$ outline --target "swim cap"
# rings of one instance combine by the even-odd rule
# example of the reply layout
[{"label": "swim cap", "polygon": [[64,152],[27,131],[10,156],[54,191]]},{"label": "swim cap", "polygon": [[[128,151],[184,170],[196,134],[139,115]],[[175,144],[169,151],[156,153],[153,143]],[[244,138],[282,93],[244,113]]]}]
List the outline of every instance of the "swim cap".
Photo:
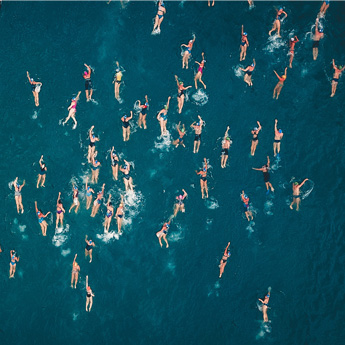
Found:
[{"label": "swim cap", "polygon": [[318,30],[321,34],[323,32],[323,28],[319,28]]},{"label": "swim cap", "polygon": [[33,82],[34,81],[33,78],[30,78],[30,81]]},{"label": "swim cap", "polygon": [[298,185],[299,183],[298,182],[294,182],[294,185]]},{"label": "swim cap", "polygon": [[96,161],[95,159],[95,163],[98,163],[97,159]]},{"label": "swim cap", "polygon": [[255,66],[253,62],[251,65],[253,68]]},{"label": "swim cap", "polygon": [[289,40],[294,41],[295,39],[293,37]]},{"label": "swim cap", "polygon": [[92,240],[90,240],[88,241],[89,245],[92,243]]},{"label": "swim cap", "polygon": [[184,196],[180,195],[179,194],[178,199],[182,199],[183,197]]},{"label": "swim cap", "polygon": [[245,36],[247,36],[247,33],[245,32],[242,34]]},{"label": "swim cap", "polygon": [[248,197],[245,193],[244,195],[244,198],[247,199],[248,199]]},{"label": "swim cap", "polygon": [[206,172],[206,168],[203,168],[203,171]]},{"label": "swim cap", "polygon": [[115,150],[114,152],[113,150],[112,155],[116,155]]},{"label": "swim cap", "polygon": [[91,287],[89,286],[87,286],[87,290],[91,290]]},{"label": "swim cap", "polygon": [[283,75],[282,78],[285,79],[286,79],[286,75]]},{"label": "swim cap", "polygon": [[87,71],[84,71],[84,75],[87,75],[88,74]]},{"label": "swim cap", "polygon": [[20,184],[19,183],[15,184],[18,186],[16,187],[20,187]]},{"label": "swim cap", "polygon": [[230,141],[230,137],[227,137],[226,140]]},{"label": "swim cap", "polygon": [[280,7],[279,10],[283,10],[283,7]]},{"label": "swim cap", "polygon": [[127,169],[127,165],[124,165],[124,169]]},{"label": "swim cap", "polygon": [[78,189],[75,185],[74,188],[75,190]]},{"label": "swim cap", "polygon": [[167,105],[165,105],[164,108],[166,111],[168,109]]},{"label": "swim cap", "polygon": [[72,100],[75,100],[77,98],[73,97]]},{"label": "swim cap", "polygon": [[127,117],[127,115],[124,115],[124,119],[128,118]]},{"label": "swim cap", "polygon": [[343,66],[339,65],[341,66],[338,66],[338,69],[342,69]]},{"label": "swim cap", "polygon": [[181,132],[184,133],[185,131],[184,127],[183,129],[182,127]]},{"label": "swim cap", "polygon": [[278,132],[281,133],[282,133],[282,130],[280,128]]},{"label": "swim cap", "polygon": [[254,130],[257,131],[259,129],[256,127],[254,127]]},{"label": "swim cap", "polygon": [[200,126],[200,123],[198,122],[197,121],[196,126]]},{"label": "swim cap", "polygon": [[181,81],[178,82],[180,83],[178,84],[183,85],[183,82]]},{"label": "swim cap", "polygon": [[166,224],[166,228],[169,228],[169,224]]}]

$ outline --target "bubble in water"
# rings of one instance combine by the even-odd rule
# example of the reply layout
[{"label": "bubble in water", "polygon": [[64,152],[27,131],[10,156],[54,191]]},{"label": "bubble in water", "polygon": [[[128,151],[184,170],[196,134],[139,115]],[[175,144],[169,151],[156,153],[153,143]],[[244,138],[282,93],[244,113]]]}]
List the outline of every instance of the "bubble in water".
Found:
[{"label": "bubble in water", "polygon": [[208,101],[208,96],[204,90],[200,89],[198,89],[198,91],[192,95],[193,103],[199,106],[201,106],[205,105]]},{"label": "bubble in water", "polygon": [[114,231],[109,231],[108,233],[98,234],[95,236],[99,239],[106,243],[108,243],[112,240],[116,239],[117,241],[119,238],[119,234],[118,234]]},{"label": "bubble in water", "polygon": [[159,151],[168,152],[173,148],[172,143],[172,139],[171,135],[169,131],[166,131],[165,135],[157,137],[157,139],[154,143],[154,148],[156,149],[152,149],[152,152],[156,152],[157,150]]},{"label": "bubble in water", "polygon": [[19,230],[20,232],[24,232],[26,228],[26,225],[19,225]]},{"label": "bubble in water", "polygon": [[65,227],[66,228],[60,227],[56,229],[55,228],[55,233],[52,239],[52,242],[54,246],[59,247],[63,245],[67,240],[68,238],[69,226],[67,223]]},{"label": "bubble in water", "polygon": [[274,203],[270,200],[267,200],[264,205],[264,213],[267,215],[272,216],[273,214],[272,210],[273,204]]},{"label": "bubble in water", "polygon": [[61,250],[61,255],[65,257],[71,253],[71,249],[69,248],[65,250]]},{"label": "bubble in water", "polygon": [[213,210],[219,207],[218,201],[214,198],[212,197],[210,198],[205,200],[206,207]]},{"label": "bubble in water", "polygon": [[273,35],[268,38],[268,43],[267,45],[263,50],[267,51],[271,53],[274,52],[275,49],[278,49],[286,44],[284,40],[283,40],[279,37],[277,35]]},{"label": "bubble in water", "polygon": [[243,66],[237,65],[237,66],[233,66],[233,68],[232,68],[234,73],[236,77],[241,78],[243,77],[243,73],[245,73],[239,68]]},{"label": "bubble in water", "polygon": [[38,115],[38,112],[36,111],[35,110],[32,116],[32,119],[37,119]]},{"label": "bubble in water", "polygon": [[73,321],[76,321],[79,315],[79,313],[73,313]]}]

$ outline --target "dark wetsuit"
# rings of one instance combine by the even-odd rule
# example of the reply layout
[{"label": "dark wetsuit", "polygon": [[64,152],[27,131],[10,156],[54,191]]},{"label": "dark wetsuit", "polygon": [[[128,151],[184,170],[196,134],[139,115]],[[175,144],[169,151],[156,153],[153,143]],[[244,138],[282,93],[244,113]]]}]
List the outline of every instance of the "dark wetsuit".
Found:
[{"label": "dark wetsuit", "polygon": [[129,126],[129,122],[124,120],[122,120],[123,124],[122,125],[123,128],[128,128]]},{"label": "dark wetsuit", "polygon": [[270,176],[268,171],[263,171],[264,180],[265,184],[267,182],[269,182]]}]

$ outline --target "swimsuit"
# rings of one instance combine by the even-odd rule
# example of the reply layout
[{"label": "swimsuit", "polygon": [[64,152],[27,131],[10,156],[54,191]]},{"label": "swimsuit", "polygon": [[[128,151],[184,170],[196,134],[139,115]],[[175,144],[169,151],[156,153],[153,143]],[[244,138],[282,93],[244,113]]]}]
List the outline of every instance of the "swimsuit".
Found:
[{"label": "swimsuit", "polygon": [[207,176],[201,176],[200,179],[205,182],[207,181]]},{"label": "swimsuit", "polygon": [[92,192],[90,191],[90,187],[87,188],[86,196],[88,197],[92,195]]},{"label": "swimsuit", "polygon": [[263,171],[264,181],[265,183],[269,182],[270,176],[268,171]]},{"label": "swimsuit", "polygon": [[275,138],[274,143],[280,143],[280,139],[278,140],[276,139]]},{"label": "swimsuit", "polygon": [[120,214],[116,216],[121,219],[123,216],[122,214],[120,215]]},{"label": "swimsuit", "polygon": [[251,76],[253,72],[254,71],[248,71],[250,70],[246,71],[246,74],[249,76]]},{"label": "swimsuit", "polygon": [[46,173],[45,167],[40,169],[42,170],[39,172],[39,175],[45,175]]},{"label": "swimsuit", "polygon": [[143,116],[146,115],[147,109],[148,107],[148,103],[144,103],[146,104],[143,106],[142,107],[141,113]]},{"label": "swimsuit", "polygon": [[[253,134],[253,137],[252,140],[253,142],[258,141],[258,134]],[[255,135],[256,135],[256,136]],[[255,137],[254,137],[255,136]]]},{"label": "swimsuit", "polygon": [[314,40],[312,47],[314,48],[318,48],[319,46],[319,40],[315,41]]},{"label": "swimsuit", "polygon": [[118,165],[118,161],[116,159],[112,158],[110,159],[112,160],[111,164],[114,168],[115,167]]},{"label": "swimsuit", "polygon": [[108,210],[106,214],[106,217],[109,218],[112,216],[113,212],[109,210]]},{"label": "swimsuit", "polygon": [[[89,241],[87,244],[85,249],[88,251],[92,250],[93,248],[92,247],[94,246],[91,245],[92,243],[92,241]],[[90,242],[91,244],[89,244]]]},{"label": "swimsuit", "polygon": [[15,190],[17,191],[15,191],[15,196],[21,196],[21,195],[20,191]]},{"label": "swimsuit", "polygon": [[339,78],[332,78],[332,82],[333,81],[337,83],[339,80]]},{"label": "swimsuit", "polygon": [[129,181],[130,177],[129,173],[127,174],[126,175],[125,173],[124,178]]},{"label": "swimsuit", "polygon": [[57,214],[61,214],[62,212],[62,210],[57,210]]},{"label": "swimsuit", "polygon": [[167,114],[163,114],[165,115],[161,114],[160,116],[165,122],[167,119]]},{"label": "swimsuit", "polygon": [[203,66],[199,66],[198,70],[198,74],[200,72],[202,75],[203,71]]},{"label": "swimsuit", "polygon": [[184,96],[184,90],[180,89],[178,91],[178,96],[176,97],[180,98],[183,94]]},{"label": "swimsuit", "polygon": [[94,171],[99,169],[99,165],[97,166],[92,165],[91,167],[92,171],[93,169]]},{"label": "swimsuit", "polygon": [[123,124],[122,123],[123,128],[128,128],[129,126],[129,122],[122,120]]},{"label": "swimsuit", "polygon": [[91,90],[92,88],[92,83],[90,78],[86,78],[85,81],[85,90]]},{"label": "swimsuit", "polygon": [[223,148],[221,152],[221,156],[222,155],[228,156],[228,149],[227,148]]},{"label": "swimsuit", "polygon": [[195,141],[201,141],[201,133],[199,134],[195,134],[194,142]]}]

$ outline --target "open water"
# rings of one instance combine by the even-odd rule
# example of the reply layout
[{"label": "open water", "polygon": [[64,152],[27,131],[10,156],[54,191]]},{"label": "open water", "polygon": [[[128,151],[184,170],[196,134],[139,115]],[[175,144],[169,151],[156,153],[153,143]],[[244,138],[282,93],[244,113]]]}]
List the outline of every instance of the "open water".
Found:
[{"label": "open water", "polygon": [[[345,156],[343,110],[345,86],[341,79],[335,98],[330,98],[333,57],[337,64],[345,64],[344,2],[332,2],[322,23],[325,33],[317,61],[313,61],[310,33],[322,2],[282,2],[288,16],[282,25],[282,39],[268,37],[278,2],[259,2],[249,11],[247,1],[237,2],[218,2],[210,9],[205,2],[166,2],[167,12],[159,35],[151,35],[156,2],[107,3],[103,2],[3,2],[0,14],[0,39],[1,179],[1,244],[3,251],[0,255],[1,289],[0,344],[251,344],[343,344],[345,239],[343,209]],[[114,146],[121,156],[134,164],[133,175],[135,194],[126,194],[126,213],[123,236],[102,236],[105,205],[94,219],[90,217],[83,198],[83,181],[91,172],[86,160],[88,142],[87,133],[92,124],[101,140],[97,144],[98,158],[102,165],[96,192],[105,183],[106,196],[111,193],[116,208],[124,188],[121,172],[119,181],[112,180],[108,149]],[[171,146],[168,139],[162,140],[156,116],[170,94],[172,98],[167,128],[173,138],[177,138],[176,125],[180,120],[188,127],[200,114],[206,121],[199,154],[192,154],[193,135],[189,129],[185,140],[186,148]],[[150,100],[146,131],[137,128],[135,115],[130,141],[123,144],[120,117],[132,110],[137,99],[143,100],[146,93]],[[207,90],[189,90],[182,114],[177,113],[175,73],[190,86],[203,50],[207,61],[203,77]],[[63,232],[54,234],[56,196],[61,191],[65,210],[71,205],[72,180],[77,183],[81,192],[81,208],[78,214],[66,214]],[[174,200],[183,187],[187,192],[186,213],[177,215],[168,234],[170,248],[160,248],[155,234],[172,213]],[[281,74],[288,63],[287,39],[294,34],[299,36],[294,63],[278,101],[271,98],[277,81],[272,69]],[[313,182],[306,182],[300,213],[290,210],[292,178],[301,181],[307,177]],[[204,157],[209,158],[209,200],[201,200],[199,180],[194,171],[200,168]],[[78,127],[74,131],[70,122],[63,127],[60,120],[66,117],[70,99],[80,89],[82,93],[77,109]],[[250,168],[264,165],[268,154],[272,162],[271,180],[276,192],[266,197],[262,174]],[[11,182],[17,177],[27,180],[22,192],[25,214],[17,215]],[[93,66],[94,102],[85,103],[83,63]],[[221,138],[228,124],[232,142],[227,169],[220,169]],[[117,59],[125,71],[121,88],[121,104],[114,99],[112,77]],[[181,70],[181,43],[187,43],[194,32],[196,36],[189,70]],[[272,147],[275,117],[284,131],[280,161],[274,160]],[[44,212],[52,211],[46,238],[41,235],[34,208],[35,199]],[[244,189],[249,196],[255,213],[254,223],[248,224],[243,214],[240,192]],[[39,108],[35,107],[26,74],[27,69],[34,79],[43,83]],[[263,127],[255,157],[250,157],[250,132],[258,119]],[[237,68],[251,63],[256,58],[252,89],[246,86]],[[45,189],[36,189],[39,157],[43,154],[48,169]],[[268,290],[272,288],[268,314],[270,322],[265,326],[257,302]],[[250,43],[245,63],[239,63],[240,30],[243,23]],[[95,295],[92,313],[85,313],[85,278],[87,274]],[[70,288],[71,265],[76,252],[81,269],[77,290]],[[14,248],[20,256],[15,279],[8,279],[9,251]],[[222,278],[218,279],[220,260],[227,241],[231,241],[231,255]],[[84,238],[87,233],[96,242],[91,265],[84,258]],[[110,230],[117,230],[114,219]]]}]

